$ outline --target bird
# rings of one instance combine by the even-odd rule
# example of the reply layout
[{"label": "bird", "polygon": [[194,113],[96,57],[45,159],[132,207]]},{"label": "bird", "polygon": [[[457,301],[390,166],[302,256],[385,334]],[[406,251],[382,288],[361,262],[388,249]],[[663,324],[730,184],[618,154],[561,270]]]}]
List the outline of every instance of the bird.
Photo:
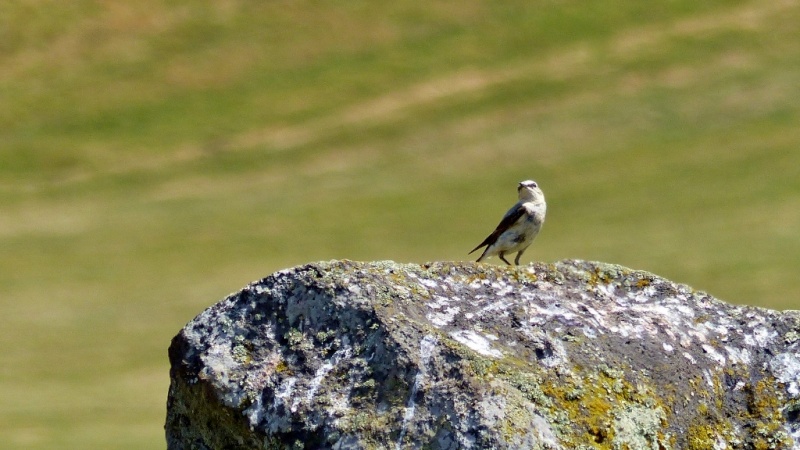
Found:
[{"label": "bird", "polygon": [[518,266],[520,257],[531,244],[540,231],[544,222],[546,213],[546,204],[544,194],[535,181],[527,180],[519,183],[517,188],[519,201],[506,212],[496,229],[468,254],[471,254],[482,247],[486,247],[476,262],[481,262],[486,258],[496,255],[506,264],[511,265],[504,255],[517,252],[514,262]]}]

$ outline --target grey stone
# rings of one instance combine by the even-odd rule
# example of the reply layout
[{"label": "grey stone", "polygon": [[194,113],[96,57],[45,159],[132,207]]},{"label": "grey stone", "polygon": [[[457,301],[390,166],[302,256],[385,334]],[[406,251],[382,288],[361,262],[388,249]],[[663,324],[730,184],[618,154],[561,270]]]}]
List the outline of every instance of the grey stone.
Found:
[{"label": "grey stone", "polygon": [[171,365],[166,427],[168,449],[519,449],[800,449],[800,313],[726,304],[704,293],[645,272],[597,262],[571,261],[515,267],[443,262],[423,265],[376,262],[330,261],[283,270],[250,285],[199,314],[173,340],[169,352]]}]

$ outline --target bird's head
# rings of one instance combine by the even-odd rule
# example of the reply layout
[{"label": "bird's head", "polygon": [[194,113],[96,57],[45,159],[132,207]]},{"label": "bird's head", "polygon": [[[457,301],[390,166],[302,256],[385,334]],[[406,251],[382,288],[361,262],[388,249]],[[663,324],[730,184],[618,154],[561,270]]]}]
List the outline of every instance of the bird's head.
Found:
[{"label": "bird's head", "polygon": [[544,202],[544,195],[542,191],[536,182],[531,180],[527,180],[519,183],[518,186],[518,195],[520,200],[527,201],[540,202]]}]

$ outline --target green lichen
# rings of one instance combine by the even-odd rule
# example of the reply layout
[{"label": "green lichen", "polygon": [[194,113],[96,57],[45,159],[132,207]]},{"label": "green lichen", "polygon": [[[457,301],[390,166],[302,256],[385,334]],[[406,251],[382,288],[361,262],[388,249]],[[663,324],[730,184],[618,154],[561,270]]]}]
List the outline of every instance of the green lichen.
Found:
[{"label": "green lichen", "polygon": [[530,424],[533,422],[532,411],[526,407],[525,402],[520,400],[517,396],[511,394],[507,394],[503,420],[499,427],[503,440],[517,448],[522,442],[523,437],[529,435],[532,431]]},{"label": "green lichen", "polygon": [[336,336],[336,330],[321,330],[317,332],[315,336],[317,340],[320,344],[324,344],[328,342],[329,340],[330,339]]},{"label": "green lichen", "polygon": [[786,344],[793,344],[799,340],[800,340],[800,332],[793,330],[788,331],[784,336],[784,340]]},{"label": "green lichen", "polygon": [[301,331],[293,328],[288,331],[283,337],[287,342],[290,349],[297,352],[312,352],[315,348],[314,342],[311,338]]},{"label": "green lichen", "polygon": [[[697,414],[689,424],[686,439],[686,445],[689,450],[711,449],[716,442],[723,442],[735,449],[743,447],[759,450],[774,450],[792,447],[792,441],[783,428],[782,408],[784,404],[783,390],[771,376],[765,376],[753,383],[750,373],[743,369],[739,372],[733,367],[728,367],[723,370],[715,372],[711,375],[712,388],[697,389],[701,401],[697,405]],[[732,392],[724,385],[722,378],[749,380],[736,392]],[[725,399],[732,395],[743,395],[746,401],[742,404]],[[745,441],[740,440],[743,431],[733,423],[746,424],[747,437]],[[691,383],[696,386],[704,386],[706,381],[697,378]]]},{"label": "green lichen", "polygon": [[652,407],[634,403],[630,403],[619,406],[612,412],[613,422],[611,426],[613,430],[612,450],[660,450],[668,441],[668,435],[663,432],[666,425],[666,416],[664,410],[660,407]]},{"label": "green lichen", "polygon": [[250,352],[245,345],[239,344],[233,347],[231,351],[234,360],[243,365],[249,364],[252,360],[252,356]]},{"label": "green lichen", "polygon": [[625,371],[604,366],[594,369],[588,369],[575,374],[573,378],[560,380],[552,383],[545,382],[540,385],[544,395],[551,399],[549,408],[550,416],[560,411],[566,415],[565,427],[555,426],[565,444],[577,445],[581,443],[595,449],[651,449],[668,448],[673,439],[665,430],[668,409],[663,405],[663,400],[655,394],[655,390],[641,384],[633,385],[624,377]]},{"label": "green lichen", "polygon": [[509,384],[517,389],[523,396],[536,405],[547,408],[552,408],[552,399],[544,394],[542,387],[542,378],[535,374],[524,372],[512,371],[503,375]]}]

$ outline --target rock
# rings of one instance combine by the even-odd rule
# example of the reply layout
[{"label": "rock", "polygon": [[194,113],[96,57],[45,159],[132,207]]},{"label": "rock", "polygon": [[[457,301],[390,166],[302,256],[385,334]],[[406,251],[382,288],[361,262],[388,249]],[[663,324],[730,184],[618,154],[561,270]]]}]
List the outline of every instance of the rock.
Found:
[{"label": "rock", "polygon": [[399,264],[392,262],[364,263],[333,261],[287,269],[250,285],[199,314],[173,340],[169,352],[171,365],[166,427],[168,449],[486,449],[800,449],[800,313],[731,305],[705,294],[645,272],[602,263],[573,261],[513,267],[468,263]]}]

